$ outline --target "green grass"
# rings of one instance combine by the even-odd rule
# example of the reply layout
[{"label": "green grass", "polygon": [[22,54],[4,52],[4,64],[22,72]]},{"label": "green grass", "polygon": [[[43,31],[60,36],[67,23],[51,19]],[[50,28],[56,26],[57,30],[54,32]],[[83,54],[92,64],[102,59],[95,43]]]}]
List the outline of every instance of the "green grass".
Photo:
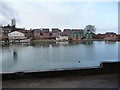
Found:
[{"label": "green grass", "polygon": [[56,41],[54,40],[32,40],[36,42],[45,41]]}]

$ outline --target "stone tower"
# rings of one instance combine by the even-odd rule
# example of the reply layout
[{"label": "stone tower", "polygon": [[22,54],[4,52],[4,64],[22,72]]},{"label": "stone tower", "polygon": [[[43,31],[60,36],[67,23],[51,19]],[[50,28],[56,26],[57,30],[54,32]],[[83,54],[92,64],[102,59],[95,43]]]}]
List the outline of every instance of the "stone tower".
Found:
[{"label": "stone tower", "polygon": [[16,26],[16,20],[13,18],[11,21],[11,26],[17,27]]}]

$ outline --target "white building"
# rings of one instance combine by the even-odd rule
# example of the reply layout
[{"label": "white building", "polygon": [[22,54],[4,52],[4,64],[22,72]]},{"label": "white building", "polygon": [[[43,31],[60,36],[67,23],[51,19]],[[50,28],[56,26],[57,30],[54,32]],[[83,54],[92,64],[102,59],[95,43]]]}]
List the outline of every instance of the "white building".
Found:
[{"label": "white building", "polygon": [[60,36],[55,38],[57,39],[55,40],[61,41],[68,40],[68,36]]},{"label": "white building", "polygon": [[15,41],[22,41],[26,39],[25,34],[17,31],[15,31],[10,33],[9,32],[8,37],[10,42]]}]

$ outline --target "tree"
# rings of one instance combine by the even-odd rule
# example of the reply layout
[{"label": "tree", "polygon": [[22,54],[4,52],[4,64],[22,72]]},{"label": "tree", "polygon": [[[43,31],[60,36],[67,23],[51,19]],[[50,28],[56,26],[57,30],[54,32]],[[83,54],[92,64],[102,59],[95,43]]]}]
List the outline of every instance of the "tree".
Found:
[{"label": "tree", "polygon": [[11,26],[12,29],[12,31],[16,31],[15,25]]},{"label": "tree", "polygon": [[3,28],[10,28],[12,27],[8,24],[7,26],[3,26]]}]

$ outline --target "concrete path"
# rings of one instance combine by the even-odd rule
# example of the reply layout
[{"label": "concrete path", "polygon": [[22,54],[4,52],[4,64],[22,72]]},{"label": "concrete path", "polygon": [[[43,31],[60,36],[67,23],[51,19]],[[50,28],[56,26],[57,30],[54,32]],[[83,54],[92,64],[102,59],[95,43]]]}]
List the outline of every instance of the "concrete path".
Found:
[{"label": "concrete path", "polygon": [[97,75],[83,76],[79,76],[73,77],[75,76],[71,76],[63,77],[65,76],[59,77],[51,77],[43,78],[25,79],[9,80],[4,80],[3,83],[3,88],[118,88],[118,75],[116,74],[106,74],[102,75]]}]

